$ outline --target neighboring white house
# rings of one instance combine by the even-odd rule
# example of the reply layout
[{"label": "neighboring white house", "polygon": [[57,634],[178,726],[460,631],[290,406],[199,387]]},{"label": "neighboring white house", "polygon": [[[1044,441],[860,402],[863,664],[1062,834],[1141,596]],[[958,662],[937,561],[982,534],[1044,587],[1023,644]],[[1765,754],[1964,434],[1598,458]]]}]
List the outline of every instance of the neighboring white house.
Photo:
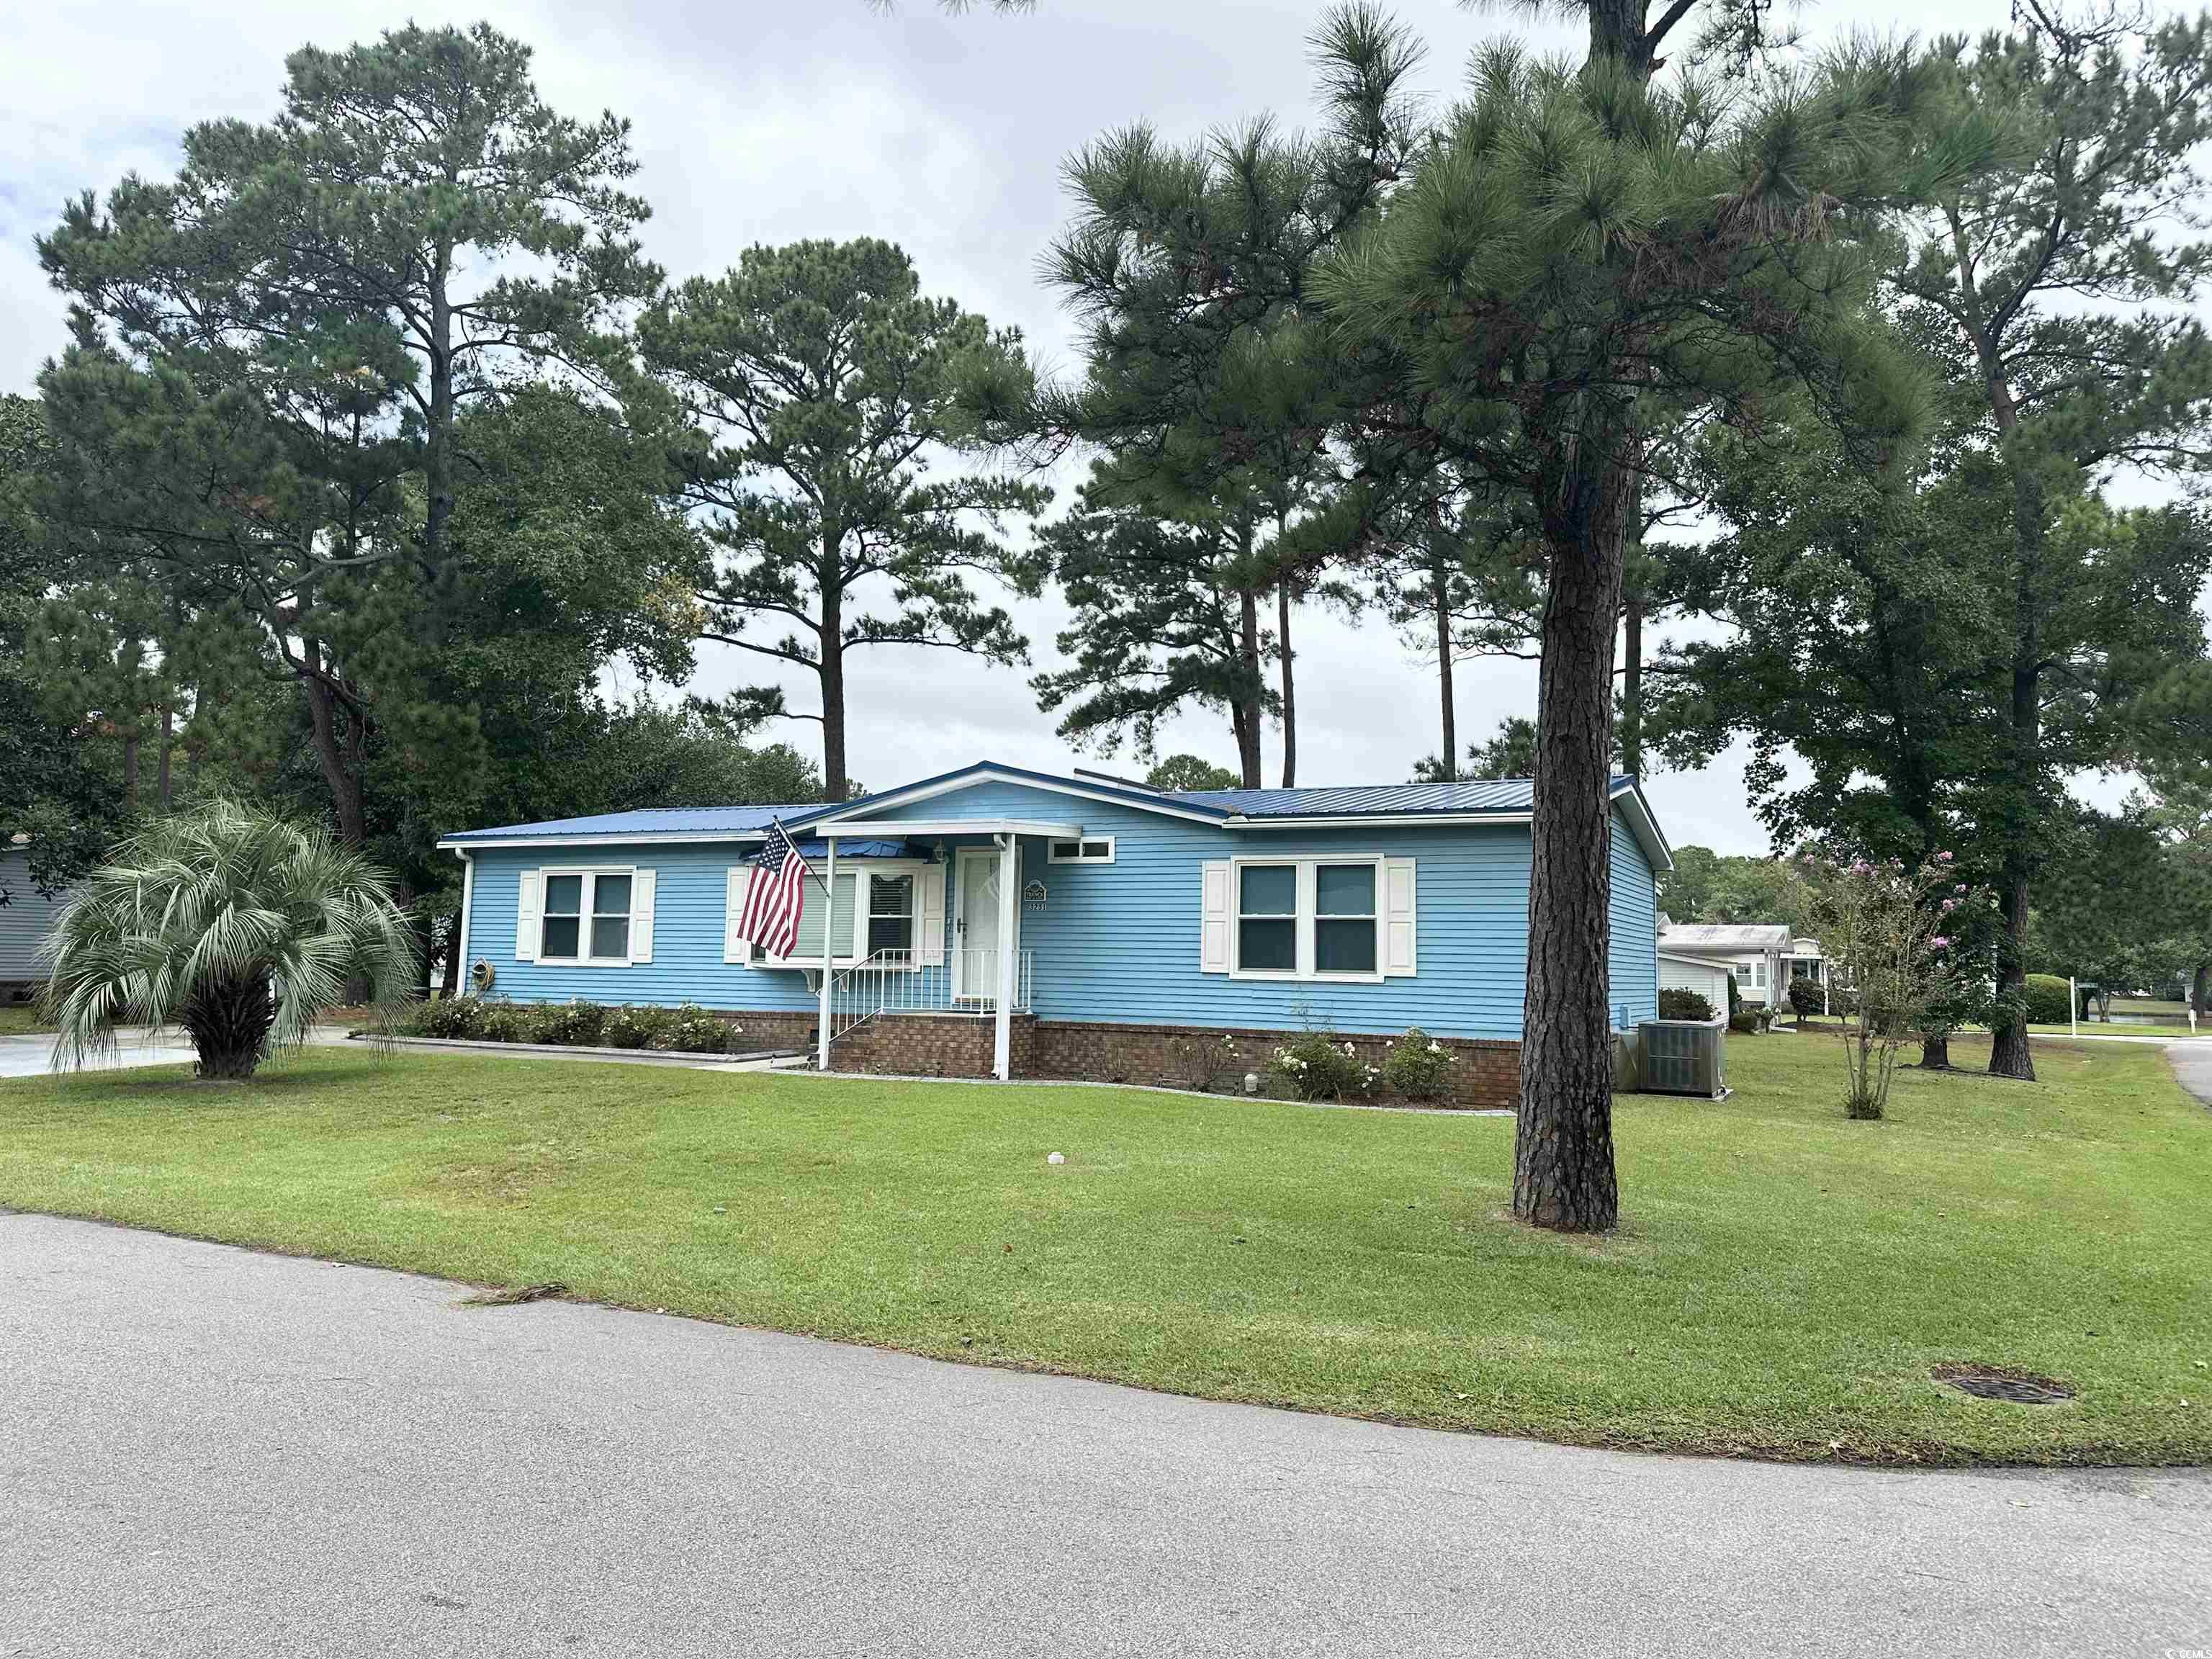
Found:
[{"label": "neighboring white house", "polygon": [[1727,981],[1730,969],[1727,963],[1717,959],[1671,952],[1667,947],[1662,935],[1657,952],[1658,983],[1661,990],[1686,990],[1701,996],[1717,1013],[1724,1012],[1728,1006]]},{"label": "neighboring white house", "polygon": [[1795,936],[1784,925],[1676,923],[1662,915],[1657,936],[1659,988],[1687,988],[1705,996],[1718,1009],[1725,1007],[1727,975],[1735,975],[1740,1000],[1750,1006],[1787,1003],[1787,985],[1792,979],[1808,979],[1826,987],[1829,973],[1817,939]]}]

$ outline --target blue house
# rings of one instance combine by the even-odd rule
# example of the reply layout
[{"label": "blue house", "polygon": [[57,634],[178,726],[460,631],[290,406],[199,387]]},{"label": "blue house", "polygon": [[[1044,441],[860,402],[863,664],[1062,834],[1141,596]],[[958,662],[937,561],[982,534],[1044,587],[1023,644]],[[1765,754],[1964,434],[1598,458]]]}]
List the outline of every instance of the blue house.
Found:
[{"label": "blue house", "polygon": [[[441,842],[465,860],[461,951],[489,971],[489,994],[520,1000],[700,1006],[729,1013],[763,1047],[809,1048],[828,1069],[1180,1081],[1219,1051],[1224,1070],[1255,1069],[1285,1034],[1318,1029],[1373,1051],[1415,1025],[1457,1050],[1460,1097],[1510,1104],[1516,1086],[1525,972],[1532,789],[1525,780],[1364,787],[1164,792],[1085,774],[1067,779],[987,762],[840,805],[654,810],[467,831]],[[1633,780],[1612,781],[1610,1001],[1620,1027],[1656,1016],[1655,874],[1671,865],[1665,838]],[[781,959],[759,954],[732,931],[771,818],[781,818],[814,869],[795,947]]]}]

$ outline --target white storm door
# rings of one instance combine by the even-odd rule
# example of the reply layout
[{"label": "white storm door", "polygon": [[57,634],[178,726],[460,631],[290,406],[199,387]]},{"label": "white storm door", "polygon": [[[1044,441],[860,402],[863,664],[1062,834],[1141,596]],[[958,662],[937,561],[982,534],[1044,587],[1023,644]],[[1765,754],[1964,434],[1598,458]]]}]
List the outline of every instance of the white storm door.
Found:
[{"label": "white storm door", "polygon": [[956,923],[953,994],[962,999],[994,1000],[997,989],[997,954],[1000,909],[1000,852],[995,848],[959,848],[957,854],[958,899]]}]

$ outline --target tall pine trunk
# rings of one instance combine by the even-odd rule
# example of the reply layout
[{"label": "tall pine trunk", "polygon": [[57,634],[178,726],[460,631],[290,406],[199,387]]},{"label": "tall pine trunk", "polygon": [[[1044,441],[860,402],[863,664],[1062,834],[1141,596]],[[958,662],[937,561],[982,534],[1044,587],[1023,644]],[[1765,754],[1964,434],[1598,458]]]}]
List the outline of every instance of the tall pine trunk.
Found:
[{"label": "tall pine trunk", "polygon": [[1618,1222],[1619,1199],[1609,1117],[1613,1076],[1608,959],[1610,890],[1609,832],[1613,652],[1620,605],[1631,488],[1623,416],[1601,410],[1586,416],[1585,430],[1564,442],[1557,474],[1540,504],[1549,568],[1541,629],[1526,986],[1513,1199],[1516,1217],[1547,1228],[1580,1232],[1607,1231]]},{"label": "tall pine trunk", "polygon": [[1993,1030],[1989,1073],[2032,1081],[2035,1076],[2025,1002],[2026,949],[2033,869],[2031,841],[2037,832],[2030,791],[2039,769],[2041,662],[2039,568],[2044,536],[2042,491],[2028,459],[2010,445],[2014,485],[2015,578],[2014,650],[2011,677],[2011,762],[2014,780],[2006,811],[2007,828],[1999,896],[2005,934],[1999,952],[1999,1019]]},{"label": "tall pine trunk", "polygon": [[[1595,392],[1553,437],[1553,461],[1539,502],[1549,566],[1540,643],[1538,734],[1534,784],[1528,959],[1513,1197],[1514,1215],[1534,1224],[1568,1231],[1600,1232],[1616,1225],[1620,1204],[1611,1133],[1613,1051],[1608,954],[1610,927],[1609,792],[1613,732],[1613,667],[1635,484],[1632,410],[1608,405]],[[1645,77],[1653,67],[1644,0],[1591,0],[1590,61],[1612,60]]]},{"label": "tall pine trunk", "polygon": [[161,734],[157,767],[157,799],[161,810],[166,814],[173,809],[173,752],[174,738],[174,709],[173,702],[165,701],[161,711]]},{"label": "tall pine trunk", "polygon": [[842,658],[842,619],[841,534],[825,529],[819,580],[822,619],[818,638],[817,665],[823,738],[823,781],[826,799],[833,803],[845,801],[848,794],[846,703]]},{"label": "tall pine trunk", "polygon": [[1248,587],[1240,592],[1239,688],[1232,709],[1232,723],[1238,748],[1243,787],[1262,788],[1261,738],[1262,708],[1261,697],[1261,670],[1256,593]]},{"label": "tall pine trunk", "polygon": [[1431,567],[1431,598],[1436,630],[1441,710],[1442,778],[1448,782],[1456,778],[1456,752],[1453,647],[1448,566],[1440,549],[1433,554]]},{"label": "tall pine trunk", "polygon": [[1281,726],[1283,734],[1282,787],[1296,787],[1297,730],[1291,623],[1291,584],[1287,578],[1278,586],[1278,619],[1280,660]]},{"label": "tall pine trunk", "polygon": [[309,710],[313,747],[331,797],[341,842],[348,847],[359,847],[365,839],[365,809],[362,781],[348,763],[346,748],[337,729],[341,712],[337,695],[322,674],[324,665],[319,641],[311,638],[302,641],[310,672],[302,675],[300,683]]}]

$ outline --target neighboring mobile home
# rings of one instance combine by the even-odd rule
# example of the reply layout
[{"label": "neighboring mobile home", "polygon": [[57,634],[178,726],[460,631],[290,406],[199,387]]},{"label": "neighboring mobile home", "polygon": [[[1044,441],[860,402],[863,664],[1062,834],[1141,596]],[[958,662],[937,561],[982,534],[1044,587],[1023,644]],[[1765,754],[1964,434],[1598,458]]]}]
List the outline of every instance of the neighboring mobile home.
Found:
[{"label": "neighboring mobile home", "polygon": [[68,899],[68,892],[42,893],[31,876],[27,843],[20,839],[14,844],[0,848],[0,1004],[28,999],[45,979],[48,969],[40,953],[42,943]]},{"label": "neighboring mobile home", "polygon": [[[1171,792],[985,763],[837,805],[656,810],[457,833],[441,842],[466,860],[461,949],[490,971],[492,996],[700,1006],[729,1013],[764,1047],[809,1048],[832,1069],[1168,1082],[1188,1078],[1201,1040],[1231,1060],[1220,1071],[1260,1070],[1274,1042],[1306,1029],[1330,1032],[1377,1059],[1388,1038],[1416,1024],[1457,1050],[1460,1096],[1509,1104],[1515,1095],[1525,972],[1531,790],[1526,781],[1364,787]],[[1655,873],[1671,866],[1665,839],[1632,780],[1612,782],[1610,1003],[1620,1030],[1656,1016]],[[798,943],[787,958],[768,959],[732,932],[771,819],[780,818],[833,896],[810,882]]]}]

